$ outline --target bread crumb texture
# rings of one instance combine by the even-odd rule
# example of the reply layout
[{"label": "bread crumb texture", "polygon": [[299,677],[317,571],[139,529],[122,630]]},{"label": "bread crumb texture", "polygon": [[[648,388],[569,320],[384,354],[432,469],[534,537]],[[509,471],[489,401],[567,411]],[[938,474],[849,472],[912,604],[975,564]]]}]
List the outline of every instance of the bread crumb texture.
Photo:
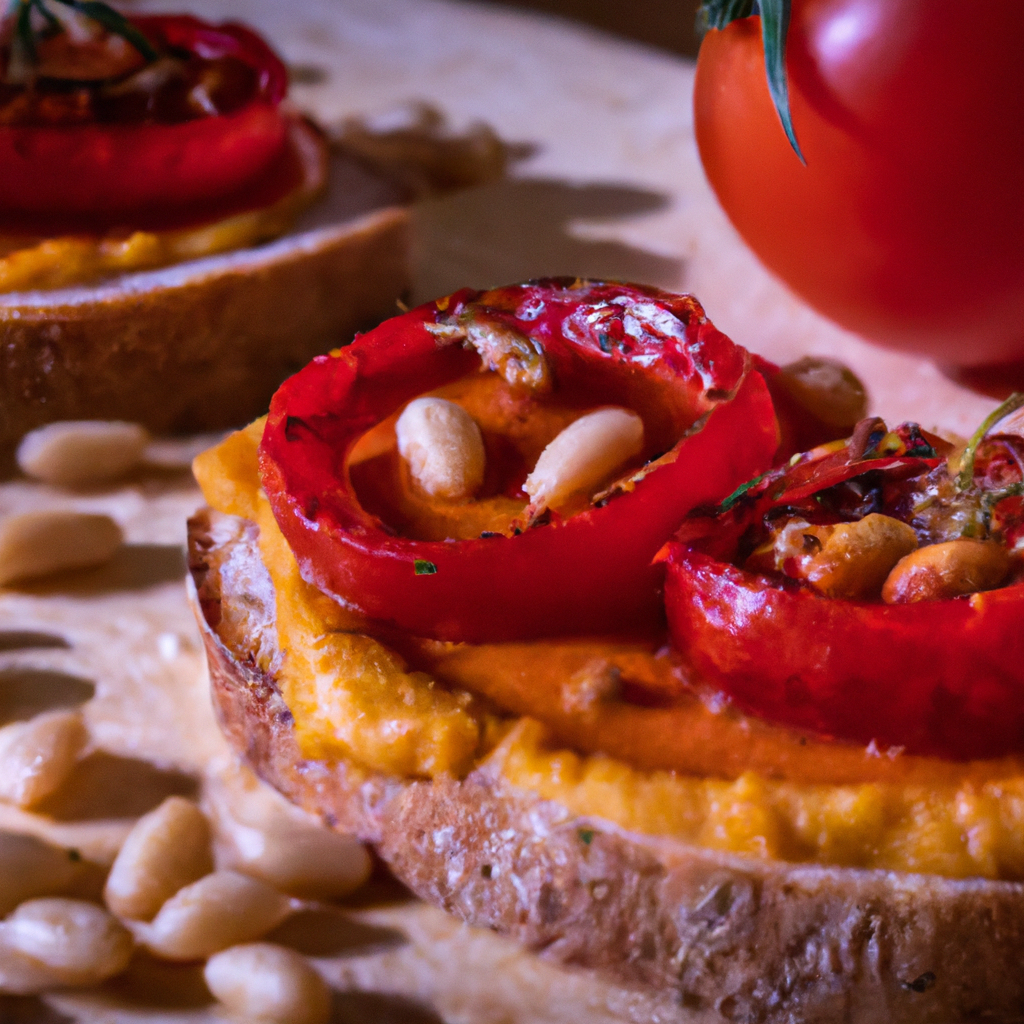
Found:
[{"label": "bread crumb texture", "polygon": [[370,769],[404,777],[462,776],[488,758],[513,785],[557,802],[579,815],[600,817],[637,833],[673,837],[707,848],[763,859],[927,873],[954,878],[1024,879],[1024,776],[979,773],[977,765],[965,765],[961,780],[946,766],[933,785],[921,779],[841,785],[771,778],[749,771],[732,778],[638,769],[612,756],[579,754],[558,747],[543,724],[523,717],[494,749],[493,738],[501,733],[471,693],[446,688],[425,673],[408,671],[402,659],[378,640],[360,633],[360,620],[304,582],[259,487],[257,451],[265,420],[259,420],[196,459],[194,470],[208,503],[218,511],[252,520],[259,525],[261,555],[275,586],[281,664],[275,667],[303,755],[312,758],[347,757]]}]

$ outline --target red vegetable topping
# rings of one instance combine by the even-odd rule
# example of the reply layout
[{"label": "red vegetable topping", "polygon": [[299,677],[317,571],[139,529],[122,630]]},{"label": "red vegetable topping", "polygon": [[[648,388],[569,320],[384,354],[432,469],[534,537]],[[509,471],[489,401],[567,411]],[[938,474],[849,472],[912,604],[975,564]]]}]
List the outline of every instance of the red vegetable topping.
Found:
[{"label": "red vegetable topping", "polygon": [[[0,220],[7,230],[102,229],[114,226],[145,227],[166,218],[166,211],[186,211],[251,187],[281,162],[289,123],[278,108],[287,88],[287,74],[279,59],[259,37],[240,24],[210,25],[189,16],[135,18],[129,23],[141,32],[161,56],[138,69],[139,55],[130,49],[129,74],[97,81],[36,78],[28,83],[0,85]],[[67,54],[59,55],[69,74],[86,74]]]},{"label": "red vegetable topping", "polygon": [[[547,280],[480,293],[465,290],[387,322],[335,355],[319,358],[282,386],[274,398],[261,447],[261,476],[278,523],[296,556],[304,578],[337,599],[416,634],[450,640],[491,641],[562,634],[617,631],[660,617],[660,571],[650,560],[687,510],[727,494],[741,479],[769,463],[778,439],[768,392],[760,375],[749,369],[747,354],[714,328],[695,299],[632,285]],[[615,483],[601,499],[565,519],[555,514],[514,532],[458,541],[424,541],[400,536],[361,506],[347,467],[347,456],[361,435],[418,395],[489,368],[501,375],[512,390],[541,405],[549,398],[584,410],[608,404],[637,411],[646,426],[642,465]]]},{"label": "red vegetable topping", "polygon": [[[666,607],[674,643],[697,677],[727,694],[741,709],[758,717],[837,738],[956,759],[995,757],[1024,749],[1024,586],[1005,577],[1003,566],[1015,564],[1005,553],[1021,532],[1022,442],[1013,436],[981,437],[960,463],[968,472],[946,465],[950,447],[908,423],[889,433],[880,420],[865,420],[845,446],[827,445],[757,480],[727,499],[716,515],[689,517],[667,550]],[[885,600],[915,603],[883,603],[878,590],[890,569],[883,564],[872,601],[828,596],[843,588],[839,576],[862,556],[865,574],[877,572],[878,547],[859,552],[848,543],[848,524],[875,533],[877,544],[911,544],[915,574],[913,585],[885,587]],[[948,575],[950,554],[957,544],[989,577],[953,590],[972,574]],[[833,533],[848,544],[832,566],[818,555]],[[920,575],[931,554],[936,570]]]}]

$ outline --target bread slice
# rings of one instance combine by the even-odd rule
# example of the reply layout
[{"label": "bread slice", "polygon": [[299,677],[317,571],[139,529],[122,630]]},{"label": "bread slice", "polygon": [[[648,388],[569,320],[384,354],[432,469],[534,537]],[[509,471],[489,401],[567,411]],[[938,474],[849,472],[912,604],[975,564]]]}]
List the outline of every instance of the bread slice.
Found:
[{"label": "bread slice", "polygon": [[555,962],[596,969],[619,982],[655,995],[671,1008],[657,1019],[687,1021],[949,1024],[962,1021],[1024,1021],[1024,884],[792,864],[728,856],[668,839],[632,834],[599,819],[574,817],[566,808],[510,786],[492,761],[462,779],[414,780],[382,776],[348,763],[308,761],[299,756],[290,713],[275,685],[273,665],[280,658],[274,624],[274,587],[259,557],[255,524],[204,509],[189,523],[189,560],[197,615],[207,648],[214,704],[227,739],[258,773],[296,803],[338,828],[372,842],[395,873],[419,896],[471,923],[508,934]]},{"label": "bread slice", "polygon": [[98,285],[0,295],[0,449],[42,423],[65,419],[105,418],[138,421],[156,432],[193,431],[238,426],[263,412],[278,384],[316,355],[351,340],[354,333],[395,312],[395,300],[408,290],[409,215],[399,188],[337,153],[330,161],[328,193],[286,235],[270,243],[150,271],[131,273]]}]

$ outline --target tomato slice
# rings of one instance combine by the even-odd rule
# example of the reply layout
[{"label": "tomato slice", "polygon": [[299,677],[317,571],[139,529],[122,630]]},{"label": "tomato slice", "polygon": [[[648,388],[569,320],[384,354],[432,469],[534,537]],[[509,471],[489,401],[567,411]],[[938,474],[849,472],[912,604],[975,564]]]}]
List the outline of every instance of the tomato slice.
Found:
[{"label": "tomato slice", "polygon": [[[763,719],[834,738],[959,760],[994,757],[1024,750],[1024,635],[1019,627],[1024,608],[1024,584],[979,593],[910,605],[829,598],[783,575],[752,571],[742,565],[760,530],[775,517],[796,514],[812,523],[830,489],[853,483],[852,494],[875,495],[883,513],[909,521],[928,510],[907,507],[906,497],[927,474],[947,474],[945,459],[912,424],[888,434],[880,421],[868,421],[857,445],[829,445],[761,478],[728,500],[718,514],[690,517],[666,549],[666,606],[672,641],[695,677],[721,690],[742,710]],[[1019,471],[1016,484],[992,492],[985,477],[995,472],[992,451],[974,463],[977,506],[993,511],[990,499],[1004,493],[1012,503],[1021,489]],[[1009,460],[1000,460],[999,474],[1009,473]],[[865,434],[876,447],[864,453]]]},{"label": "tomato slice", "polygon": [[0,218],[23,227],[34,218],[49,222],[63,218],[91,219],[91,227],[140,226],[154,210],[184,209],[229,195],[248,186],[280,158],[287,142],[288,120],[278,108],[287,88],[287,74],[279,59],[261,39],[243,26],[232,24],[212,26],[188,16],[135,18],[132,23],[160,48],[193,54],[208,61],[231,56],[254,70],[252,94],[230,112],[171,123],[148,120],[138,123],[100,123],[0,126],[0,176],[4,182],[0,200]]},{"label": "tomato slice", "polygon": [[[261,478],[273,511],[306,580],[338,600],[414,634],[448,640],[478,642],[621,630],[661,618],[661,569],[651,559],[687,510],[725,495],[750,472],[769,465],[779,439],[770,399],[761,375],[751,369],[747,354],[714,328],[695,299],[637,286],[557,279],[512,286],[485,293],[462,291],[387,322],[346,348],[316,361],[284,384],[273,399],[261,447]],[[491,366],[521,381],[535,371],[563,398],[585,408],[608,404],[630,407],[643,418],[647,437],[646,463],[598,502],[571,516],[532,526],[517,535],[493,535],[458,541],[428,541],[399,536],[361,506],[347,467],[347,457],[361,436],[414,397]]]}]

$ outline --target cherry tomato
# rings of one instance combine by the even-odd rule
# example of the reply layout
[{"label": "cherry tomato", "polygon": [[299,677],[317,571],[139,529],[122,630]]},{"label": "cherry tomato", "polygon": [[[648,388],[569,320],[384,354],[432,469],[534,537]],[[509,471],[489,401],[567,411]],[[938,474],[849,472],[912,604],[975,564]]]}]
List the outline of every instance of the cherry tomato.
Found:
[{"label": "cherry tomato", "polygon": [[927,354],[944,363],[969,366],[1024,358],[1024,191],[1019,183],[1024,154],[1024,64],[1019,43],[1024,36],[1024,6],[1015,0],[792,0],[786,54],[793,126],[807,164],[803,165],[787,140],[768,92],[759,17],[742,18],[707,34],[700,50],[695,87],[696,135],[706,173],[728,216],[760,259],[811,305],[844,327],[887,345]]}]

